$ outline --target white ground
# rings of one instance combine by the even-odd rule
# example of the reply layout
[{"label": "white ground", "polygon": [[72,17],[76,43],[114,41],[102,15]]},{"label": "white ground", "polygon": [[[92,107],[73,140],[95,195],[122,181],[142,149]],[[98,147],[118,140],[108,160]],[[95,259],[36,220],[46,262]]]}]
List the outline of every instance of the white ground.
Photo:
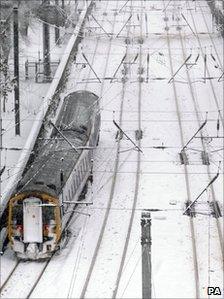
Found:
[{"label": "white ground", "polygon": [[[163,9],[169,2],[156,1],[142,2],[148,17],[148,32],[144,21],[142,28],[144,37],[149,33],[148,37],[144,38],[142,63],[144,67],[143,77],[146,78],[146,57],[150,53],[149,82],[142,83],[141,124],[143,130],[140,184],[133,226],[117,298],[141,298],[141,229],[140,222],[143,209],[161,209],[161,212],[151,212],[152,224],[151,228],[152,246],[152,298],[195,298],[194,268],[191,237],[188,216],[183,216],[184,204],[187,199],[193,200],[206,186],[210,180],[207,173],[207,166],[203,165],[200,154],[202,147],[199,139],[194,139],[187,150],[190,194],[188,199],[183,166],[180,162],[178,154],[182,147],[172,83],[167,84],[171,76],[170,64]],[[95,80],[81,81],[95,76],[90,69],[73,65],[70,79],[66,86],[68,90],[88,89],[101,96],[101,113],[102,121],[100,139],[94,163],[94,182],[88,193],[87,202],[93,200],[93,205],[87,208],[79,207],[79,211],[90,213],[90,218],[76,213],[71,225],[72,236],[66,248],[54,256],[33,294],[32,298],[79,298],[82,290],[100,231],[109,198],[117,144],[115,137],[117,131],[111,120],[119,120],[122,86],[121,80],[122,76],[121,69],[114,81],[106,80],[101,84]],[[217,82],[222,72],[213,66],[218,63],[223,70],[223,40],[212,25],[210,12],[205,2],[192,3],[171,1],[166,10],[168,19],[173,67],[175,72],[181,65],[187,56],[192,53],[191,63],[200,54],[197,64],[188,71],[193,88],[193,96],[190,89],[185,66],[176,77],[177,95],[185,144],[199,128],[192,97],[196,99],[200,125],[204,120],[208,111],[208,122],[203,131],[203,136],[217,136],[216,125],[219,108],[223,113],[223,81]],[[111,209],[102,242],[86,294],[86,298],[111,298],[124,245],[131,211],[135,184],[135,174],[137,163],[137,152],[132,149],[120,154],[119,170]],[[223,286],[222,258],[215,220],[212,216],[198,214],[194,220],[199,271],[200,298],[207,298],[207,286]],[[92,27],[98,25],[90,18],[91,33],[87,32],[80,48],[77,62],[84,62],[81,53],[85,53],[100,78],[111,77],[121,61],[126,49],[123,37],[128,33],[125,27],[120,38],[109,39],[99,27],[96,31]],[[135,132],[138,128],[138,73],[139,59],[136,64],[131,66],[125,86],[122,127],[135,141]],[[127,1],[98,1],[94,16],[108,33],[118,33],[130,15],[130,5],[126,5],[118,15],[114,15],[115,8],[120,9]],[[2,294],[4,298],[23,298],[29,283],[29,270],[39,268],[39,264],[24,264],[23,271],[18,274],[17,283],[12,285]],[[206,140],[206,149],[209,153],[211,178],[215,176],[220,161],[223,161],[223,151],[211,152],[223,147],[223,139]],[[208,54],[208,73],[216,79],[203,81],[204,65],[198,41],[184,20],[177,21],[178,11],[184,15],[195,32],[205,32],[215,30],[211,34],[214,44],[208,34],[199,35],[203,50]],[[36,102],[24,97],[24,117],[35,112],[46,90],[35,85]],[[4,146],[23,146],[30,125],[24,122],[24,136],[15,138],[11,129],[3,141]],[[140,49],[136,39],[139,35],[139,27],[130,30],[132,42],[128,49],[127,61],[132,61]],[[2,258],[1,271],[3,282],[15,262],[15,258],[8,249]],[[223,163],[221,163],[220,175],[213,185],[216,198],[222,207],[223,201]],[[209,212],[207,201],[213,199],[210,187],[199,200],[196,208],[198,212]],[[141,11],[141,1],[133,1],[134,9],[131,24],[139,24],[138,15]],[[17,156],[3,151],[8,167],[16,167]],[[180,37],[176,28],[178,23],[183,26],[181,32],[186,53],[182,52]],[[132,145],[124,138],[121,142],[122,149],[131,149]],[[8,103],[8,118],[12,123],[13,117]],[[165,150],[152,147],[165,145]],[[223,136],[222,124],[218,136]],[[216,64],[211,57],[211,52],[216,59]],[[7,178],[3,178],[3,183],[7,184]],[[24,86],[32,87],[24,81]],[[166,78],[161,81],[155,78]],[[4,119],[4,125],[9,125]],[[195,21],[195,26],[190,11]]]}]

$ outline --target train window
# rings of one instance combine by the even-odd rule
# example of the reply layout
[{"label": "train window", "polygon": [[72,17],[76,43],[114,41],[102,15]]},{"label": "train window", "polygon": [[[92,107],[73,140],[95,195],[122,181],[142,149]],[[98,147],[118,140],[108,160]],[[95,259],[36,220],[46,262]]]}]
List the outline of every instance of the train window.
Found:
[{"label": "train window", "polygon": [[23,205],[21,204],[16,204],[15,206],[14,204],[12,216],[13,222],[17,224],[18,225],[23,225]]},{"label": "train window", "polygon": [[44,206],[42,208],[42,214],[43,224],[49,224],[50,222],[50,220],[54,220],[55,218],[54,209],[55,209],[54,207]]}]

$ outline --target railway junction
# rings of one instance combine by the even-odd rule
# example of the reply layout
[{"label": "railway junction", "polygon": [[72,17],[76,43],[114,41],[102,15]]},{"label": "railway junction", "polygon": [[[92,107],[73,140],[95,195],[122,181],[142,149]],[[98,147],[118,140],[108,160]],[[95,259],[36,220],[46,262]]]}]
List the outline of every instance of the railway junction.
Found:
[{"label": "railway junction", "polygon": [[[223,1],[141,0],[116,1],[90,0],[77,5],[77,1],[63,1],[65,6],[70,5],[78,14],[75,25],[64,30],[65,40],[60,46],[55,44],[54,60],[59,62],[51,78],[45,82],[35,82],[35,76],[27,81],[25,67],[20,78],[22,86],[28,86],[30,95],[35,92],[35,104],[28,98],[21,97],[21,114],[26,117],[21,119],[21,133],[15,137],[14,112],[10,111],[13,104],[6,102],[6,111],[1,110],[2,129],[1,148],[1,204],[5,207],[26,166],[28,160],[37,143],[41,141],[43,129],[45,138],[51,138],[52,126],[62,106],[63,98],[73,92],[82,90],[94,93],[99,97],[99,112],[101,119],[99,144],[94,149],[93,169],[92,174],[93,182],[88,182],[85,198],[74,206],[74,213],[67,223],[66,234],[60,249],[50,259],[41,261],[19,261],[8,245],[1,256],[1,298],[220,298],[223,294],[223,152],[224,143],[223,122]],[[13,99],[13,92],[9,92],[8,99]],[[36,32],[41,31],[42,27],[37,25]],[[34,55],[39,55],[33,47]]]}]

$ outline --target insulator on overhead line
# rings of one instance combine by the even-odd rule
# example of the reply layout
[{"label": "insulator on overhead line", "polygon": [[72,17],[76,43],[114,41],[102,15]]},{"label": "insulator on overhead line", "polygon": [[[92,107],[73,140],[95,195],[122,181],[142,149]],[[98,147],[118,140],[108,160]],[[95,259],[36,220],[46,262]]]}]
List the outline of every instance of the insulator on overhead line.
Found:
[{"label": "insulator on overhead line", "polygon": [[217,122],[217,134],[220,128],[220,121],[218,117]]}]

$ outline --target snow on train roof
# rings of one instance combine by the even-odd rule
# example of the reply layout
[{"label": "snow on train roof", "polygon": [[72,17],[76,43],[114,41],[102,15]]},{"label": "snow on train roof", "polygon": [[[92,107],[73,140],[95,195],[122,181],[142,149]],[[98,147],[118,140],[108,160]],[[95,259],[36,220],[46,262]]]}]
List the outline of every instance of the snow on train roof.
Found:
[{"label": "snow on train roof", "polygon": [[[56,122],[56,125],[63,123],[63,125],[71,126],[76,125],[74,126],[84,125],[88,122],[95,108],[98,104],[98,97],[93,93],[86,91],[78,91],[71,93],[65,97],[63,106],[59,114],[58,119]],[[71,101],[76,103],[70,103],[70,105],[67,104]]]},{"label": "snow on train roof", "polygon": [[[28,165],[27,169],[17,187],[17,192],[34,191],[40,191],[49,193],[54,196],[59,194],[61,187],[60,176],[60,172],[62,169],[64,176],[64,182],[68,179],[70,173],[78,159],[81,153],[81,151],[77,153],[54,129],[50,140],[46,140],[42,146],[35,152],[32,164]],[[98,97],[94,94],[86,91],[81,91],[79,92],[75,92],[66,96],[57,120],[56,125],[66,137],[75,147],[84,146],[88,140],[88,138],[92,124],[92,117],[96,109],[96,105]]]}]

